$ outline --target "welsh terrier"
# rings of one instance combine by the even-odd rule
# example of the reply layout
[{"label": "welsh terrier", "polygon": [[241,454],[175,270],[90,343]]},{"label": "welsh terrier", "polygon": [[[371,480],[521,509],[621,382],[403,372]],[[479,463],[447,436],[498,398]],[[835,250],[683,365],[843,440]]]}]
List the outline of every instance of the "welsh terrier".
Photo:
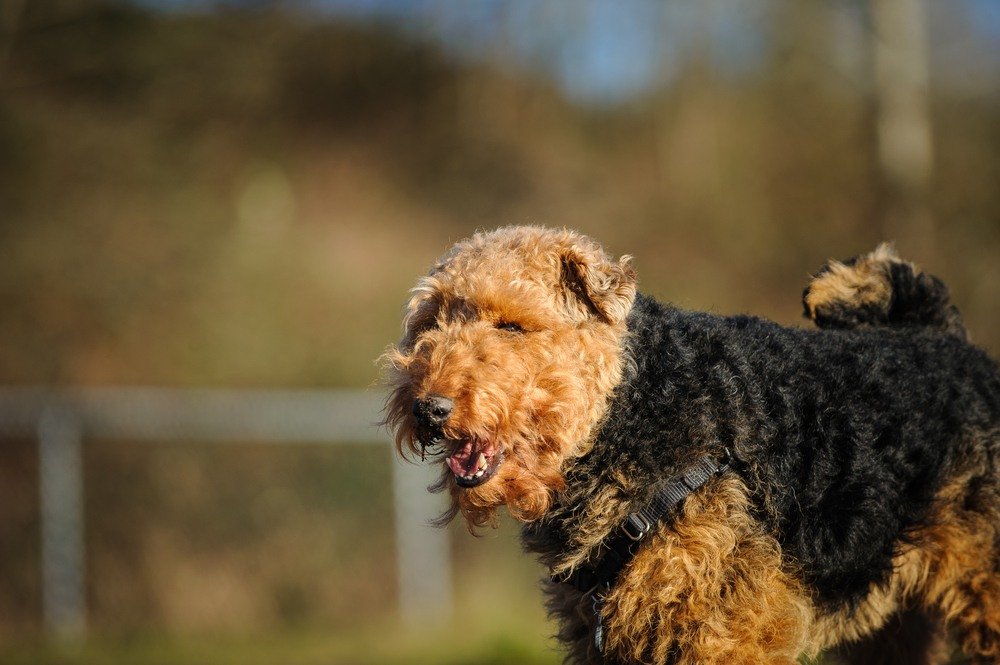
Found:
[{"label": "welsh terrier", "polygon": [[972,662],[1000,664],[1000,370],[985,353],[967,341],[964,326],[943,284],[881,246],[870,254],[826,265],[809,283],[802,302],[818,329],[788,328],[748,315],[724,316],[684,311],[638,293],[629,257],[613,260],[591,239],[568,230],[510,227],[475,235],[450,249],[418,283],[406,308],[403,339],[382,357],[390,392],[386,418],[401,454],[430,454],[444,463],[438,488],[453,498],[444,522],[461,513],[472,529],[493,523],[502,505],[523,524],[523,543],[547,568],[549,605],[571,663],[786,664],[833,649],[849,662],[915,664],[947,661],[949,633]]}]

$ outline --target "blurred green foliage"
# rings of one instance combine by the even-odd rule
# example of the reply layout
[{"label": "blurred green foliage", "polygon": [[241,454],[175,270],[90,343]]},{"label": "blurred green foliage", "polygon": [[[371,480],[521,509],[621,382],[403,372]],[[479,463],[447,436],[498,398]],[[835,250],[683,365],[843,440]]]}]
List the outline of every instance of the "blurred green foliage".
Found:
[{"label": "blurred green foliage", "polygon": [[[759,312],[790,324],[799,318],[797,295],[807,273],[827,258],[866,250],[884,235],[884,194],[875,157],[871,93],[802,62],[811,47],[777,44],[767,76],[731,81],[694,62],[678,83],[626,108],[596,110],[571,106],[548,83],[486,64],[456,64],[431,46],[387,29],[300,19],[277,11],[152,15],[126,5],[83,4],[73,13],[58,3],[28,2],[0,83],[0,300],[7,314],[0,323],[0,374],[7,382],[268,385],[368,385],[376,375],[371,361],[397,333],[399,308],[408,286],[449,243],[479,227],[528,222],[578,227],[599,237],[612,251],[634,253],[645,289],[690,306]],[[1000,318],[995,311],[1000,225],[997,101],[994,95],[933,98],[938,168],[927,199],[937,221],[937,241],[919,260],[948,278],[978,340],[1000,348]],[[903,254],[914,241],[902,227],[892,230]]]},{"label": "blurred green foliage", "polygon": [[[644,291],[685,306],[722,312],[748,311],[798,325],[799,294],[809,272],[826,260],[870,249],[891,230],[902,253],[946,278],[977,342],[1000,353],[1000,99],[995,89],[973,96],[931,91],[937,162],[925,201],[935,220],[933,244],[884,223],[887,195],[877,165],[871,90],[830,74],[818,43],[795,22],[794,3],[775,3],[776,40],[763,74],[729,79],[694,57],[677,82],[624,106],[599,109],[574,106],[549,81],[501,62],[457,62],[427,43],[382,25],[341,24],[274,10],[154,14],[124,3],[30,1],[7,37],[0,75],[0,382],[19,384],[141,384],[255,386],[371,386],[376,380],[375,357],[396,338],[405,292],[449,244],[478,228],[525,222],[570,226],[592,234],[616,254],[633,253]],[[461,619],[443,633],[431,617],[426,641],[401,635],[392,622],[395,590],[387,450],[169,446],[136,449],[125,442],[87,442],[88,599],[97,640],[76,656],[30,645],[39,627],[36,459],[32,441],[0,445],[0,620],[3,662],[334,662],[551,663],[534,565],[519,553],[511,524],[483,540],[455,534],[456,586]],[[237,634],[220,640],[164,641],[163,635]]]}]

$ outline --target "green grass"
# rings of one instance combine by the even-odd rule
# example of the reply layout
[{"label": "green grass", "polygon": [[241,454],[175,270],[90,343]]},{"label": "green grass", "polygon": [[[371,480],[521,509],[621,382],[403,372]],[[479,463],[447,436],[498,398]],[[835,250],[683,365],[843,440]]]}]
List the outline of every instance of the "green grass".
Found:
[{"label": "green grass", "polygon": [[397,663],[411,665],[555,665],[561,659],[550,642],[533,634],[521,636],[507,629],[468,632],[459,622],[443,630],[414,632],[380,627],[350,633],[289,633],[252,636],[199,636],[173,637],[158,635],[124,637],[95,637],[78,647],[62,647],[36,642],[14,642],[0,645],[0,661],[8,665],[266,665],[386,665]]}]

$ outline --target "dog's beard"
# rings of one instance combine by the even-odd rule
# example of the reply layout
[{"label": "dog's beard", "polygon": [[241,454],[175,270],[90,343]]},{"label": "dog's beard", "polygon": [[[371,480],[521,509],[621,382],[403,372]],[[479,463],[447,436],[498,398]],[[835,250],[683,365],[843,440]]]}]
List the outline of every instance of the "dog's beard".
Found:
[{"label": "dog's beard", "polygon": [[[560,455],[539,455],[539,446],[519,439],[516,443],[498,447],[494,454],[495,466],[488,479],[470,486],[463,486],[462,474],[456,474],[452,466],[454,456],[443,458],[444,469],[438,482],[432,487],[431,491],[449,491],[452,506],[439,518],[438,523],[446,523],[459,514],[463,516],[470,530],[486,526],[495,526],[498,520],[498,510],[505,506],[514,518],[526,522],[541,518],[551,506],[553,495],[564,488],[564,481],[560,469]],[[460,471],[465,472],[467,468],[460,467]]]}]

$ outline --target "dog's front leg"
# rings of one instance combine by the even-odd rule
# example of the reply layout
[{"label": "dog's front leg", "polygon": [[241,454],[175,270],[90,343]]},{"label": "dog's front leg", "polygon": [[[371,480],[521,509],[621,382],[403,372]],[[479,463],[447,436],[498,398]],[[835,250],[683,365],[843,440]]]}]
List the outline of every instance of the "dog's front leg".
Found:
[{"label": "dog's front leg", "polygon": [[687,500],[680,515],[641,548],[608,593],[603,607],[604,655],[607,661],[626,663],[670,663],[678,665],[794,664],[801,653],[809,651],[808,636],[813,607],[800,582],[788,572],[777,541],[750,515],[746,488],[738,478],[726,477]]}]

